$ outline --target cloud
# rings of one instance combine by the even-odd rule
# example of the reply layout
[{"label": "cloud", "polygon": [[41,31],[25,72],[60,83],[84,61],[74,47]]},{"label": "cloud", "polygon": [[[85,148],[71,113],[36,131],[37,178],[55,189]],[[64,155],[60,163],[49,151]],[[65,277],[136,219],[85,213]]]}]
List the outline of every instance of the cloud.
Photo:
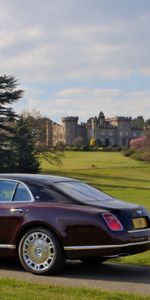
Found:
[{"label": "cloud", "polygon": [[86,98],[87,96],[91,97],[93,94],[93,97],[99,97],[114,96],[118,96],[122,94],[121,90],[117,89],[108,89],[96,88],[98,89],[92,88],[94,89],[83,87],[81,87],[77,88],[73,88],[62,90],[56,93],[56,96],[61,96],[63,101],[63,98],[68,97],[72,98],[80,96]]},{"label": "cloud", "polygon": [[[136,15],[131,19],[110,18],[110,20],[103,18],[95,22],[94,18],[89,17],[89,23],[81,19],[85,12],[80,12],[80,17],[78,23],[78,15],[74,16],[72,22],[68,16],[67,22],[65,17],[69,15],[69,11],[64,8],[60,12],[60,8],[50,2],[46,1],[44,8],[39,1],[36,1],[36,11],[34,8],[35,2],[30,4],[28,0],[25,5],[21,0],[21,5],[15,0],[16,6],[8,5],[8,0],[5,7],[3,0],[3,10],[6,14],[2,14],[2,20],[6,15],[6,19],[0,30],[1,67],[5,72],[12,70],[27,82],[30,81],[34,82],[39,81],[53,81],[79,80],[82,82],[86,80],[101,79],[110,79],[127,78],[137,73],[149,76],[150,63],[149,56],[150,49],[149,32],[149,22],[150,12],[146,12],[141,15]],[[73,2],[64,1],[71,14],[74,7]],[[92,8],[96,11],[97,4]],[[9,22],[13,26],[8,26],[8,18]],[[86,9],[85,14],[88,14]],[[55,19],[54,16],[59,17]]]},{"label": "cloud", "polygon": [[[35,107],[43,113],[58,121],[65,114],[79,115],[83,121],[102,109],[108,116],[116,114],[134,115],[143,114],[148,118],[149,98],[150,61],[149,57],[150,49],[150,29],[149,25],[150,13],[150,3],[146,0],[128,0],[124,1],[114,0],[103,1],[77,0],[46,0],[42,2],[38,0],[29,1],[17,0],[1,0],[0,21],[0,50],[1,74],[14,74],[25,87],[26,92],[23,99],[15,106],[18,111],[27,107],[31,109]],[[146,83],[142,86],[144,79]]]},{"label": "cloud", "polygon": [[[120,116],[130,116],[135,117],[140,115],[144,115],[145,119],[149,119],[150,103],[150,91],[128,92],[120,89],[112,89],[94,88],[92,89],[84,87],[80,87],[78,88],[73,88],[62,90],[54,94],[52,98],[45,102],[45,100],[38,99],[37,90],[29,91],[32,95],[32,99],[25,99],[23,109],[30,111],[33,109],[36,109],[41,112],[41,114],[50,118],[54,121],[61,122],[61,118],[65,116],[79,116],[80,120],[85,122],[89,117],[98,116],[99,112],[102,110],[107,117]],[[23,106],[23,99],[21,104]]]}]

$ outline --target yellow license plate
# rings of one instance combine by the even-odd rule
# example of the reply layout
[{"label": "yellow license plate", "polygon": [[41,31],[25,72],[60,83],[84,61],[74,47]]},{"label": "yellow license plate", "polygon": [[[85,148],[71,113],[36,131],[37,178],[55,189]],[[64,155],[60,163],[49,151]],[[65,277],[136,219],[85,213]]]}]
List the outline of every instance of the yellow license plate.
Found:
[{"label": "yellow license plate", "polygon": [[148,227],[147,226],[147,222],[146,218],[140,217],[142,218],[136,218],[132,219],[133,224],[135,229],[140,229]]}]

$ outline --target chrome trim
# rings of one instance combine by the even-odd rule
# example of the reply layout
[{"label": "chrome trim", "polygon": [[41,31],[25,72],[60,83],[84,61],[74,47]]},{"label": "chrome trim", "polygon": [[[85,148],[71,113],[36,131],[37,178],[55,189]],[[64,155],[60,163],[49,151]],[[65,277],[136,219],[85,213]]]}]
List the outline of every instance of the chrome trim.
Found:
[{"label": "chrome trim", "polygon": [[21,208],[12,208],[11,207],[10,212],[15,213],[15,212],[18,213],[24,213],[28,211],[28,210],[25,211]]},{"label": "chrome trim", "polygon": [[68,251],[69,249],[69,251],[76,250],[94,250],[103,249],[118,248],[127,247],[139,245],[150,244],[150,240],[148,241],[141,242],[129,243],[125,244],[111,245],[103,245],[87,246],[66,246],[65,245],[64,250]]},{"label": "chrome trim", "polygon": [[31,199],[30,201],[11,201],[14,203],[26,203],[24,202],[28,203],[26,202],[30,203],[35,201],[34,197],[27,185],[23,182],[21,181],[19,181],[17,182],[23,184],[25,188],[26,188],[30,195]]},{"label": "chrome trim", "polygon": [[16,245],[10,245],[4,244],[0,244],[0,249],[16,249]]},{"label": "chrome trim", "polygon": [[136,233],[137,231],[137,233],[141,232],[145,232],[150,231],[150,228],[146,228],[146,229],[132,230],[128,231],[128,233]]}]

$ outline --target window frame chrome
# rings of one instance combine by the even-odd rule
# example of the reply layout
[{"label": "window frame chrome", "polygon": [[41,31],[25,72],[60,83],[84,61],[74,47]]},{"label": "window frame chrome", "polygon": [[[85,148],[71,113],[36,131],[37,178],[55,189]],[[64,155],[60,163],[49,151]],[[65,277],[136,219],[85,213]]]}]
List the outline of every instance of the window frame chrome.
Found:
[{"label": "window frame chrome", "polygon": [[[35,199],[33,195],[27,185],[22,181],[13,179],[5,178],[0,178],[0,182],[3,181],[7,181],[16,183],[15,188],[13,190],[12,195],[10,201],[0,201],[0,205],[2,202],[3,204],[6,203],[4,204],[11,203],[28,203],[35,202]],[[31,198],[31,200],[29,201],[14,201],[13,199],[15,195],[16,190],[19,184],[22,184],[27,190]]]}]

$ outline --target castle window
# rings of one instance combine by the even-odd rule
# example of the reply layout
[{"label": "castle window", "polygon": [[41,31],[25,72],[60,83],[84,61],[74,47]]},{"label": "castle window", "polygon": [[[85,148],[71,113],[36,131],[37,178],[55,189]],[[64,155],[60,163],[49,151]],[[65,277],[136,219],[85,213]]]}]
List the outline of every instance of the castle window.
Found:
[{"label": "castle window", "polygon": [[137,137],[137,133],[135,132],[133,132],[133,137]]},{"label": "castle window", "polygon": [[113,136],[113,132],[111,131],[109,131],[109,136]]},{"label": "castle window", "polygon": [[104,136],[105,135],[105,131],[101,131],[101,135]]}]

